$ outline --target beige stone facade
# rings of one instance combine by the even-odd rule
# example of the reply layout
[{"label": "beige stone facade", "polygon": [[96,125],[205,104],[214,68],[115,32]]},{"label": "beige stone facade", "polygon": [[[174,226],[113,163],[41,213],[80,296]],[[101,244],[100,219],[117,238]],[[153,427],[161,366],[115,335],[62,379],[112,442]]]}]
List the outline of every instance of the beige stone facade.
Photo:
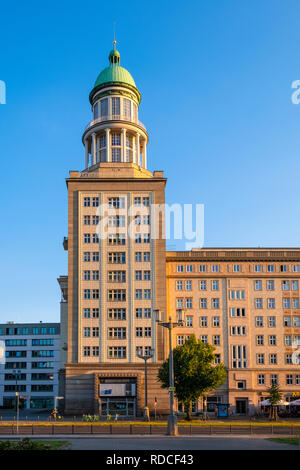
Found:
[{"label": "beige stone facade", "polygon": [[[210,394],[209,400],[211,404],[218,402],[229,403],[233,413],[241,414],[254,413],[259,409],[259,402],[267,395],[266,390],[274,381],[279,384],[286,400],[290,401],[300,394],[300,368],[297,356],[300,352],[300,311],[299,307],[300,259],[300,249],[251,249],[214,248],[183,252],[167,252],[167,299],[169,312],[175,312],[177,308],[184,308],[186,317],[186,326],[174,329],[174,344],[183,344],[185,338],[193,334],[199,339],[215,345],[218,360],[224,363],[228,369],[228,381],[218,390]],[[293,356],[296,363],[292,364]]]}]

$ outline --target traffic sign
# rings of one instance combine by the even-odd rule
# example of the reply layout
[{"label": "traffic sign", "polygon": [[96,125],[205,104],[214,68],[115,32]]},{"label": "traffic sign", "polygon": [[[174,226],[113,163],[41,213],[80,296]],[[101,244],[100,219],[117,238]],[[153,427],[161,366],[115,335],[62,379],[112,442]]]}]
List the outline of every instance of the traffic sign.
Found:
[{"label": "traffic sign", "polygon": [[169,387],[168,390],[170,392],[174,392],[175,390],[175,386],[171,387]]}]

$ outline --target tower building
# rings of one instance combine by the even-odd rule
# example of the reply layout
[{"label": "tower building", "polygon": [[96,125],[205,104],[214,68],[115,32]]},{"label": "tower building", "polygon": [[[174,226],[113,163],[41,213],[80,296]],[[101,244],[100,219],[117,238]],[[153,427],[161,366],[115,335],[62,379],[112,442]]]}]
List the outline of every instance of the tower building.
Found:
[{"label": "tower building", "polygon": [[[153,310],[159,308],[165,311],[166,303],[165,276],[165,239],[151,237],[152,224],[151,215],[151,204],[164,204],[166,180],[162,171],[150,172],[147,168],[147,146],[149,138],[146,128],[138,119],[141,95],[130,73],[120,65],[120,55],[115,46],[109,55],[109,65],[99,75],[89,97],[93,115],[91,121],[85,128],[82,139],[85,149],[84,170],[71,172],[66,181],[68,190],[68,236],[63,245],[68,251],[68,270],[67,291],[65,277],[58,279],[65,294],[61,310],[62,318],[62,341],[66,343],[66,369],[65,392],[66,412],[97,412],[99,407],[102,414],[121,412],[128,415],[134,415],[144,408],[143,397],[144,361],[137,356],[153,350],[153,358],[149,366],[149,401],[161,392],[157,377],[157,364],[165,358],[163,331],[157,330]],[[162,211],[158,226],[161,234],[164,221]],[[161,402],[168,408],[168,396],[166,392]]]}]

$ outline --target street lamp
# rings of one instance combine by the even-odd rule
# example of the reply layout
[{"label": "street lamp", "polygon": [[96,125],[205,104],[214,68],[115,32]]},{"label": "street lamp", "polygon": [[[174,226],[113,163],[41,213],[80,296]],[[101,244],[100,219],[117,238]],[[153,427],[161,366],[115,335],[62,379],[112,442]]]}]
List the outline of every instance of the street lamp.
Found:
[{"label": "street lamp", "polygon": [[16,409],[17,415],[16,419],[17,431],[18,434],[19,415],[19,403],[20,397],[18,391],[18,375],[20,375],[21,371],[19,370],[13,370],[13,374],[15,378],[16,384],[16,390],[15,394],[16,398]]},{"label": "street lamp", "polygon": [[183,309],[176,309],[177,318],[177,322],[172,322],[171,316],[169,316],[169,321],[165,322],[161,321],[162,317],[161,313],[158,309],[154,310],[155,314],[155,319],[158,325],[165,327],[169,330],[169,382],[170,404],[170,413],[168,419],[167,434],[173,436],[179,435],[178,434],[177,418],[174,412],[174,394],[175,390],[174,381],[173,353],[172,344],[172,329],[175,327],[184,325],[184,313]]},{"label": "street lamp", "polygon": [[144,420],[146,421],[150,421],[149,414],[149,410],[147,402],[147,361],[153,357],[154,353],[154,349],[152,348],[150,348],[149,352],[145,355],[142,354],[138,352],[137,355],[137,356],[145,361],[145,397],[144,416]]}]

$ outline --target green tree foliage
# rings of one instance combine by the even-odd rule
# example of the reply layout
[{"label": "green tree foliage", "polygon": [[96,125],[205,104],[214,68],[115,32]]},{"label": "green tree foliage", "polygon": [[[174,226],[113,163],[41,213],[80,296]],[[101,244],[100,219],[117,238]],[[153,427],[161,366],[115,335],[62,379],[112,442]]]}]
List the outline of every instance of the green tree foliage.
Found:
[{"label": "green tree foliage", "polygon": [[267,390],[269,394],[269,396],[267,397],[270,402],[271,406],[270,411],[270,418],[272,419],[276,419],[276,421],[278,417],[277,410],[277,406],[280,401],[281,401],[282,397],[282,393],[278,385],[274,384],[272,384]]},{"label": "green tree foliage", "polygon": [[[190,411],[192,401],[196,401],[199,397],[208,392],[217,388],[225,381],[227,374],[224,364],[213,364],[215,357],[214,352],[215,348],[209,344],[196,339],[195,335],[191,335],[189,339],[185,341],[184,345],[176,347],[173,351],[174,375],[175,394],[179,402],[184,403],[185,409],[187,414],[185,419],[190,419]],[[158,373],[158,377],[162,384],[162,388],[169,388],[169,358],[161,366]]]}]

